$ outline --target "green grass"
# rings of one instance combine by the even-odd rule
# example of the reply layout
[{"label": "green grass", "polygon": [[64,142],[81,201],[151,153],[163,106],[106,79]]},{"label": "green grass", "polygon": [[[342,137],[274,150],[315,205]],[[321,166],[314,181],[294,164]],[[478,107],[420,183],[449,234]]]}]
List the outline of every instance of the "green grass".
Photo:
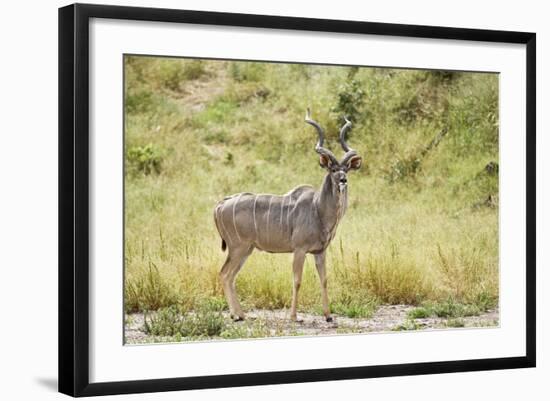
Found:
[{"label": "green grass", "polygon": [[371,300],[369,296],[365,295],[363,299],[358,301],[338,302],[333,302],[331,306],[331,312],[336,314],[345,316],[351,318],[368,318],[373,316],[376,311],[378,304],[376,301]]},{"label": "green grass", "polygon": [[[125,164],[125,311],[154,311],[175,306],[180,314],[199,312],[206,302],[217,302],[220,308],[227,308],[217,275],[227,255],[220,250],[220,239],[211,216],[214,205],[226,195],[244,191],[281,194],[300,184],[319,186],[324,176],[313,149],[316,139],[314,130],[303,122],[306,106],[327,130],[327,145],[338,155],[342,154],[336,142],[342,112],[353,113],[354,123],[348,142],[365,159],[362,169],[349,175],[349,208],[328,251],[327,259],[331,310],[349,317],[369,317],[380,304],[410,304],[429,309],[417,313],[446,314],[455,319],[470,309],[485,310],[498,305],[498,169],[486,167],[498,161],[498,76],[493,74],[315,66],[133,57],[125,58]],[[237,289],[244,308],[287,308],[290,304],[292,283],[291,255],[254,252],[237,278]],[[298,308],[303,311],[320,312],[320,293],[313,258],[307,258]],[[450,130],[438,145],[419,158],[423,150],[444,126]],[[222,328],[215,335],[233,338],[239,330]],[[462,309],[458,311],[445,303],[450,299]],[[389,174],[398,165],[400,174]]]},{"label": "green grass", "polygon": [[418,324],[416,321],[408,319],[403,322],[403,323],[399,324],[392,328],[392,331],[414,331],[423,329],[422,325]]},{"label": "green grass", "polygon": [[446,325],[447,327],[456,328],[460,328],[465,327],[465,322],[463,319],[459,318],[454,318],[456,319],[450,319],[446,321]]},{"label": "green grass", "polygon": [[198,338],[219,336],[226,327],[227,323],[223,315],[220,311],[203,306],[198,308],[192,313],[182,314],[175,305],[170,307],[159,309],[157,313],[149,319],[145,314],[144,330],[147,334],[157,336],[178,336],[195,339]]},{"label": "green grass", "polygon": [[419,307],[412,309],[408,314],[408,318],[413,319],[418,319],[434,317],[443,318],[460,318],[464,317],[477,316],[484,312],[488,309],[486,303],[476,304],[477,303],[466,304],[458,303],[451,299],[445,300],[447,301],[434,303],[428,302]]}]

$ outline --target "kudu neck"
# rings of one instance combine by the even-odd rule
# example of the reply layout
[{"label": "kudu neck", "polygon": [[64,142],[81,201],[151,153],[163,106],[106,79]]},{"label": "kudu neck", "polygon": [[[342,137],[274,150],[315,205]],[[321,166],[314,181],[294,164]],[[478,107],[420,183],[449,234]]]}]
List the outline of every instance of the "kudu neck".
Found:
[{"label": "kudu neck", "polygon": [[331,230],[336,226],[343,215],[347,206],[347,192],[340,192],[337,186],[335,186],[329,174],[327,174],[324,179],[322,186],[315,200],[320,219],[322,220],[324,229],[327,230]]}]

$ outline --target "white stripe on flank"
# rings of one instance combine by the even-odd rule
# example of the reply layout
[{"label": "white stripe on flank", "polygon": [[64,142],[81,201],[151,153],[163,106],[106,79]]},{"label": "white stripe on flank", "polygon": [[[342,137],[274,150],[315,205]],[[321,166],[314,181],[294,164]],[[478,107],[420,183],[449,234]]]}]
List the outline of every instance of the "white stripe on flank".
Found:
[{"label": "white stripe on flank", "polygon": [[240,193],[238,197],[233,206],[232,215],[233,219],[233,223],[235,231],[236,234],[239,240],[239,242],[241,242],[241,238],[238,232],[236,224],[235,215],[235,209],[238,202],[239,202],[242,195],[242,193]]},{"label": "white stripe on flank", "polygon": [[287,215],[286,222],[287,228],[290,234],[290,230],[289,219],[291,211],[290,208],[290,202],[291,198],[289,196],[289,202],[287,210]]},{"label": "white stripe on flank", "polygon": [[269,227],[270,219],[269,221],[270,215],[270,211],[271,205],[273,198],[273,196],[270,196],[270,200],[269,202],[266,223],[266,234],[267,238],[266,240],[267,244],[269,244],[270,236]]},{"label": "white stripe on flank", "polygon": [[256,215],[256,203],[258,196],[259,195],[255,195],[254,202],[253,215],[253,219],[255,231],[256,240],[259,241],[258,235],[257,232]]}]

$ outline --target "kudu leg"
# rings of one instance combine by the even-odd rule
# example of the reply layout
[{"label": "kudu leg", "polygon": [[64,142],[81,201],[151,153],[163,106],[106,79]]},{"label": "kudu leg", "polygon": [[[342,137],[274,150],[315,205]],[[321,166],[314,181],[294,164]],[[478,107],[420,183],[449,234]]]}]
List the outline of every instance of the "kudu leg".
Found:
[{"label": "kudu leg", "polygon": [[245,315],[242,310],[237,296],[235,283],[237,275],[248,257],[253,252],[253,247],[249,246],[243,247],[231,248],[229,249],[227,258],[220,272],[220,278],[229,307],[231,317],[236,320],[244,320]]},{"label": "kudu leg", "polygon": [[314,255],[315,259],[315,262],[319,277],[320,281],[322,301],[323,312],[327,322],[332,322],[332,318],[330,314],[327,286],[327,281],[325,261],[325,252]]},{"label": "kudu leg", "polygon": [[293,270],[293,288],[290,319],[294,321],[299,321],[297,318],[297,314],[296,310],[297,308],[298,294],[301,284],[304,262],[306,253],[300,250],[294,251]]}]

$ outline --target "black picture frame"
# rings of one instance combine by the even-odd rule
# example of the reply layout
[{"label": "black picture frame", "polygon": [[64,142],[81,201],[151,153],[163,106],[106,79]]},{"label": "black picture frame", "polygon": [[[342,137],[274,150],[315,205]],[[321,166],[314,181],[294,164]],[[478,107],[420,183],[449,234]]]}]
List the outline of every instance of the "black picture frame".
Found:
[{"label": "black picture frame", "polygon": [[[72,396],[87,396],[242,386],[410,375],[534,367],[536,362],[535,311],[536,183],[535,179],[536,62],[536,34],[532,33],[348,21],[164,9],[78,4],[59,8],[59,306],[59,391]],[[113,382],[90,383],[89,378],[89,178],[89,134],[88,130],[89,90],[89,22],[91,18],[150,21],[277,29],[444,39],[524,44],[526,48],[526,197],[527,210],[526,221],[526,352],[524,356],[501,358],[338,368],[189,377]]]}]

